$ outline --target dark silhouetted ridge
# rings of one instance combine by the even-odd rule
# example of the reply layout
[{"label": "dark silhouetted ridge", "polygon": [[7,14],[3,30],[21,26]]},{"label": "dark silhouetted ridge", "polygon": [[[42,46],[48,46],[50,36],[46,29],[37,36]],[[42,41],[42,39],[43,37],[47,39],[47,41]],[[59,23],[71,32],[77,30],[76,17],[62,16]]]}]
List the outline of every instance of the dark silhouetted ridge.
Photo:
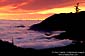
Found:
[{"label": "dark silhouetted ridge", "polygon": [[57,37],[60,37],[62,35],[61,39],[63,36],[63,38],[68,37],[68,38],[71,37],[70,39],[84,40],[85,34],[85,11],[81,11],[83,12],[75,13],[67,13],[55,14],[42,21],[41,23],[33,25],[30,27],[30,30],[41,31],[60,31],[58,30],[62,31],[63,30],[67,32],[63,33],[59,36]]}]

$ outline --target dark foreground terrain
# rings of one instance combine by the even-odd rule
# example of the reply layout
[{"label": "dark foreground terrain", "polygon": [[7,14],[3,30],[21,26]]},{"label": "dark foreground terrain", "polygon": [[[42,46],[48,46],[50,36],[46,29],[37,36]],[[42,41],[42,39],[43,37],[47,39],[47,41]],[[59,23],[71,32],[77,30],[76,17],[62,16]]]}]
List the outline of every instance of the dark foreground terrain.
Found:
[{"label": "dark foreground terrain", "polygon": [[67,31],[63,33],[59,36],[58,37],[62,38],[60,39],[64,38],[65,40],[65,38],[72,39],[80,41],[81,40],[85,41],[85,11],[81,11],[83,12],[75,13],[67,13],[55,14],[42,21],[42,22],[31,26],[30,29],[30,30],[41,31],[45,31],[43,32],[47,31],[45,32],[56,31]]}]

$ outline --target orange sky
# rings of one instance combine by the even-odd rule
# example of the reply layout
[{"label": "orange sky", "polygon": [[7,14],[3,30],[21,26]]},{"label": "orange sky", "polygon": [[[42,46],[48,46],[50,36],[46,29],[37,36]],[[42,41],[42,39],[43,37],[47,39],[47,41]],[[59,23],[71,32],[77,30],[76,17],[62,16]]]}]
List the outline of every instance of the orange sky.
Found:
[{"label": "orange sky", "polygon": [[75,7],[74,7],[78,1],[79,3],[80,1],[80,7],[81,11],[85,11],[85,0],[0,0],[0,20],[42,20],[50,16],[55,13],[64,13],[75,12]]}]

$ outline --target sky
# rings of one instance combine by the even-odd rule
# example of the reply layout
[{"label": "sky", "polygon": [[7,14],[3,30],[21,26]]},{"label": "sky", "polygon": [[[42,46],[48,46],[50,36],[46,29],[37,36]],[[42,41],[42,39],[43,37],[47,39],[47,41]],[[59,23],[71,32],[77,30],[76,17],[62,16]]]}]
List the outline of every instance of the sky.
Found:
[{"label": "sky", "polygon": [[58,14],[59,13],[64,13],[75,12],[75,7],[74,7],[78,1],[80,3],[79,5],[79,9],[80,7],[81,11],[85,11],[85,0],[0,0],[0,20],[43,20],[52,15],[56,13]]}]

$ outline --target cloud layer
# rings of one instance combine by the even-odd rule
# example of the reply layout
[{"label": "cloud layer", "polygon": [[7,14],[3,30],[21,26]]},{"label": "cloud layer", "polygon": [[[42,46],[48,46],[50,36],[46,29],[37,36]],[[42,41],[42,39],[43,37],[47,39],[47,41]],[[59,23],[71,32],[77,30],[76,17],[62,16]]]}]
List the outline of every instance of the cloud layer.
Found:
[{"label": "cloud layer", "polygon": [[52,48],[57,47],[61,47],[66,46],[72,44],[72,40],[66,39],[68,40],[59,40],[53,39],[47,40],[49,39],[45,39],[37,40],[37,39],[33,41],[29,41],[29,42],[22,45],[20,46],[23,48],[27,48],[40,49]]},{"label": "cloud layer", "polygon": [[[23,48],[28,48],[39,49],[52,48],[57,47],[61,47],[66,46],[72,44],[72,40],[66,39],[61,40],[50,37],[47,37],[52,39],[49,39],[45,38],[48,36],[44,35],[45,34],[40,32],[34,31],[30,31],[29,29],[29,32],[26,37],[23,36],[22,38],[24,39],[22,39],[18,40],[20,39],[15,39],[15,45],[19,46]],[[66,32],[64,31],[54,31],[53,33],[54,35],[58,35],[63,32]],[[24,37],[25,38],[23,38],[23,37]]]},{"label": "cloud layer", "polygon": [[0,3],[0,7],[11,5],[11,6],[16,7],[12,9],[18,9],[31,10],[42,10],[55,8],[62,7],[70,6],[73,5],[74,1],[75,0],[1,0]]}]

